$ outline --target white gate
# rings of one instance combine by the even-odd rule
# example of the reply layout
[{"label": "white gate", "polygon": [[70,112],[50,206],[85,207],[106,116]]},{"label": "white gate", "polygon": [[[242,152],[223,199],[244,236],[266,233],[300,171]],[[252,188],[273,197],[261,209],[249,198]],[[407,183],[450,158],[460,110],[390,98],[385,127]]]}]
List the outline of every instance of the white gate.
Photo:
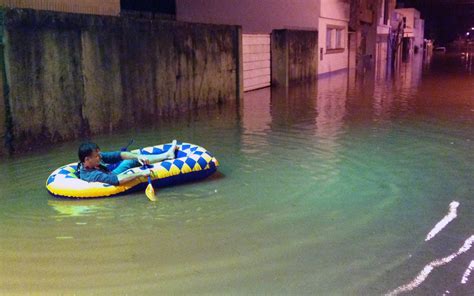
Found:
[{"label": "white gate", "polygon": [[243,81],[244,91],[248,91],[256,89],[270,86],[271,78],[270,34],[242,34],[243,70]]}]

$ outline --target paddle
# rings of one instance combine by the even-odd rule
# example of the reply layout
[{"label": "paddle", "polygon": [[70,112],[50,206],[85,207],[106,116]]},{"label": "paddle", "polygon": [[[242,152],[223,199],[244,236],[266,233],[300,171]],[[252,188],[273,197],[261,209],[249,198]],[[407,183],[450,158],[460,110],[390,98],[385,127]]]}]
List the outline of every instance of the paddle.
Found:
[{"label": "paddle", "polygon": [[[149,174],[148,179],[148,184],[146,188],[145,193],[149,200],[152,201],[157,201],[157,200],[154,189],[152,183],[151,177]],[[142,168],[146,169],[147,168],[151,168],[151,166],[146,164],[144,164]]]},{"label": "paddle", "polygon": [[151,178],[152,177],[148,176],[148,184],[146,189],[145,192],[146,195],[150,201],[155,201],[157,200],[154,189],[152,185]]},{"label": "paddle", "polygon": [[128,151],[128,147],[134,143],[134,141],[135,140],[131,139],[128,144],[124,147],[121,147],[120,151]]}]

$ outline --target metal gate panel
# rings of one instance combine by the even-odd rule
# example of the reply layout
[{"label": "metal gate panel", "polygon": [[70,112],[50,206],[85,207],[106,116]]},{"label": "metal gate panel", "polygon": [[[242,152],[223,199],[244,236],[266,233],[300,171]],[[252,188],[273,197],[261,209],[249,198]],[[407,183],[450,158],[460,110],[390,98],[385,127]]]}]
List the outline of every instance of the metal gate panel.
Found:
[{"label": "metal gate panel", "polygon": [[244,91],[248,91],[256,89],[270,86],[271,80],[270,34],[242,34],[243,70],[243,77]]}]

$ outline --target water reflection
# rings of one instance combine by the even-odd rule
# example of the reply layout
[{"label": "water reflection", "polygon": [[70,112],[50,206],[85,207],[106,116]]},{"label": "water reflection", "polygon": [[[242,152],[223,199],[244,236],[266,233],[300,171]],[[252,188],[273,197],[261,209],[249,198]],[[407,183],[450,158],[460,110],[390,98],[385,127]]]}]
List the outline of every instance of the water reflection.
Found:
[{"label": "water reflection", "polygon": [[270,111],[271,89],[269,88],[262,89],[246,93],[242,106],[243,113],[242,118],[242,124],[243,130],[245,134],[249,134],[260,133],[268,131],[271,121],[271,116]]},{"label": "water reflection", "polygon": [[245,134],[260,134],[270,137],[272,133],[278,133],[282,131],[294,128],[307,130],[321,138],[329,138],[336,139],[343,126],[346,109],[347,92],[348,86],[346,73],[342,73],[313,82],[298,84],[288,88],[269,88],[247,93],[244,99],[242,110],[242,127]]},{"label": "water reflection", "polygon": [[[159,122],[154,127],[132,130],[122,134],[96,137],[105,150],[119,147],[132,138],[141,146],[168,141],[173,137],[204,146],[214,153],[221,163],[219,171],[225,177],[158,190],[160,202],[150,205],[143,192],[108,199],[90,200],[62,200],[48,196],[43,183],[52,169],[74,160],[77,143],[52,148],[34,157],[20,157],[0,164],[5,173],[0,180],[0,221],[0,290],[0,294],[18,294],[41,291],[47,294],[87,294],[96,288],[104,294],[217,294],[224,287],[231,294],[383,295],[412,280],[426,264],[457,251],[472,234],[472,191],[474,100],[474,77],[466,74],[466,63],[458,56],[434,57],[430,67],[423,67],[423,62],[414,60],[404,65],[400,77],[384,76],[383,70],[357,80],[344,73],[283,89],[264,89],[247,93],[239,105],[225,105],[193,112],[182,118]],[[455,295],[470,295],[446,287],[445,282],[458,284],[470,265],[472,249],[430,274],[415,292],[450,290]],[[453,199],[460,203],[458,217],[426,243],[424,239],[446,212],[448,205]],[[472,275],[466,286],[472,285]]]},{"label": "water reflection", "polygon": [[53,215],[50,217],[56,219],[60,218],[73,217],[78,217],[96,215],[100,210],[106,210],[105,205],[107,204],[105,201],[96,199],[94,200],[70,200],[52,199],[47,201],[49,206],[56,211],[57,215]]},{"label": "water reflection", "polygon": [[253,91],[246,94],[242,103],[242,111],[241,122],[243,131],[241,137],[243,151],[247,153],[261,153],[268,144],[266,135],[269,131],[272,119],[271,118],[270,106],[271,94],[270,88],[264,88],[264,89]]},{"label": "water reflection", "polygon": [[465,52],[461,54],[461,59],[464,66],[466,70],[469,74],[472,74],[473,70],[474,58],[474,51],[472,52]]},{"label": "water reflection", "polygon": [[[297,169],[304,170],[315,179],[330,178],[338,174],[337,163],[340,158],[338,154],[339,140],[344,133],[344,121],[346,114],[346,106],[348,87],[348,77],[346,73],[341,73],[313,82],[297,84],[289,88],[270,88],[253,92],[247,93],[244,99],[242,110],[242,126],[243,130],[242,141],[243,150],[246,154],[257,152],[264,154],[271,150],[279,150],[287,146],[278,155],[280,162],[288,161]],[[307,139],[314,139],[303,147],[299,147],[298,143],[309,141]],[[319,160],[318,170],[313,162],[315,159]]]},{"label": "water reflection", "polygon": [[325,139],[325,144],[329,150],[335,148],[336,140],[343,129],[344,121],[346,114],[346,105],[348,90],[348,78],[346,73],[341,73],[327,78],[318,80],[317,104],[316,108],[317,112],[316,123],[315,121],[316,128],[315,135]]},{"label": "water reflection", "polygon": [[395,78],[396,83],[400,85],[400,89],[403,95],[412,90],[416,91],[415,92],[411,95],[415,97],[417,88],[418,88],[421,82],[423,66],[423,57],[420,53],[419,55],[415,55],[407,62],[402,64]]},{"label": "water reflection", "polygon": [[272,128],[275,132],[284,127],[289,128],[303,124],[313,123],[316,113],[315,106],[316,102],[315,101],[317,93],[318,92],[316,83],[304,83],[298,84],[290,88],[273,88],[271,92],[271,104]]}]

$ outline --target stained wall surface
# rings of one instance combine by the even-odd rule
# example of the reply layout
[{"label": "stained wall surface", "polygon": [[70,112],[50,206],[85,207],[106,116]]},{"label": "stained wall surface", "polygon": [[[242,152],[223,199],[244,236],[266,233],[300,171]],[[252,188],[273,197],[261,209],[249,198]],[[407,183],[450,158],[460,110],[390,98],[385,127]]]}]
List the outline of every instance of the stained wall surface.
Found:
[{"label": "stained wall surface", "polygon": [[239,26],[193,24],[160,20],[140,20],[130,18],[57,13],[28,10],[8,10],[5,19],[5,55],[7,81],[11,91],[7,99],[11,108],[9,116],[12,120],[11,133],[13,137],[9,148],[23,151],[41,143],[53,143],[92,134],[97,134],[134,126],[156,122],[160,118],[201,107],[237,100],[239,93]]}]

